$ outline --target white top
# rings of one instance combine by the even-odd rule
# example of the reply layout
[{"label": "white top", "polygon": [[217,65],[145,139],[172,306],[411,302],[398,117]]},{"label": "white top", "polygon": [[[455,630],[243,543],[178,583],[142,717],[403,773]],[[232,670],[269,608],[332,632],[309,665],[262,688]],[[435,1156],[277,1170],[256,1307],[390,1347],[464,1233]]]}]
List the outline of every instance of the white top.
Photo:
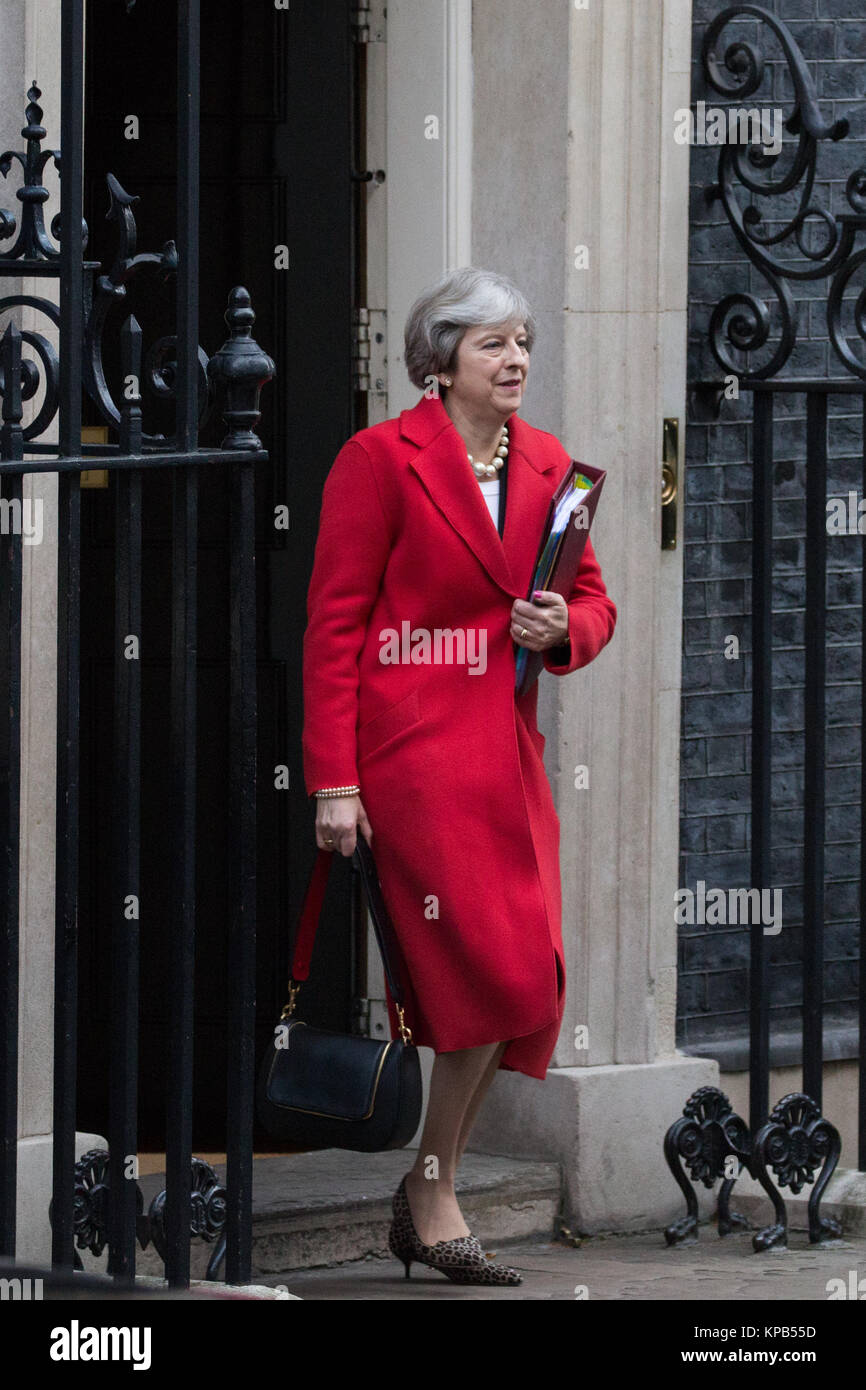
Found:
[{"label": "white top", "polygon": [[500,481],[498,474],[495,478],[487,480],[478,480],[480,487],[495,527],[498,532]]}]

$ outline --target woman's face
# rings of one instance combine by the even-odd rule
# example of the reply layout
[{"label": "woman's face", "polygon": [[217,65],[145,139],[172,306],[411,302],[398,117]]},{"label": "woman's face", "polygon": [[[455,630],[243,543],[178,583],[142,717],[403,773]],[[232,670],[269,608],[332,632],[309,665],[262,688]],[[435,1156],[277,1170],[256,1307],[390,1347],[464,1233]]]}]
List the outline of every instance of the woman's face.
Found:
[{"label": "woman's face", "polygon": [[529,367],[529,356],[525,326],[521,324],[483,326],[466,330],[458,346],[456,369],[442,375],[452,378],[452,384],[448,389],[448,402],[459,405],[467,414],[502,418],[503,422],[520,408]]}]

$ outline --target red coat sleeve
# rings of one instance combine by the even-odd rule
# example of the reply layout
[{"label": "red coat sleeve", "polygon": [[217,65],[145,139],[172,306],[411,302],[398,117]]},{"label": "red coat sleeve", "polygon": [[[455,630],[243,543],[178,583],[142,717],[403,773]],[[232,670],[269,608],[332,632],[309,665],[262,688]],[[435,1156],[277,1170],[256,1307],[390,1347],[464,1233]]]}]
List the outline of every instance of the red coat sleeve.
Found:
[{"label": "red coat sleeve", "polygon": [[590,538],[588,537],[568,605],[569,613],[569,630],[568,641],[560,646],[547,649],[542,655],[545,669],[556,675],[565,675],[590,663],[610,640],[616,623],[616,609],[607,592]]},{"label": "red coat sleeve", "polygon": [[304,726],[302,740],[305,784],[308,796],[321,788],[358,784],[356,741],[359,691],[359,660],[369,615],[375,601],[391,547],[389,528],[369,457],[363,446],[351,439],[340,450],[324,485],[319,530],[307,603],[308,622],[303,643]]}]

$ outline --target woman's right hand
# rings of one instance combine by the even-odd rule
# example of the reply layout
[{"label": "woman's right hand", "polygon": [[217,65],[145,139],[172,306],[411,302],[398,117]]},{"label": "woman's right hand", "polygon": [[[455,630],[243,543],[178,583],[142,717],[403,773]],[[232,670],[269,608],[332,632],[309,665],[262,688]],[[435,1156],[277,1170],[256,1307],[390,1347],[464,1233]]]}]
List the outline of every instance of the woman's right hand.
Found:
[{"label": "woman's right hand", "polygon": [[330,851],[338,851],[347,857],[352,855],[356,846],[357,830],[361,832],[369,845],[372,838],[372,831],[359,795],[317,798],[316,831],[316,842],[318,847]]}]

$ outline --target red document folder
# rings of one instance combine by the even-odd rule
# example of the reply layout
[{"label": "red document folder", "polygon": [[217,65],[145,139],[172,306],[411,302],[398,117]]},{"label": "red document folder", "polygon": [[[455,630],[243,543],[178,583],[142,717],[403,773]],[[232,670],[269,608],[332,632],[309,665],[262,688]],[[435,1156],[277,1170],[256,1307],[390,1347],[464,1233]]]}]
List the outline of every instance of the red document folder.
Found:
[{"label": "red document folder", "polygon": [[[552,498],[540,545],[528,600],[536,589],[557,592],[568,601],[572,592],[606,474],[603,470],[573,461]],[[543,668],[543,655],[516,645],[516,695],[524,694]],[[559,509],[572,494],[575,507],[565,519]],[[592,485],[587,489],[574,486],[582,477]],[[558,511],[560,526],[556,525]]]}]

